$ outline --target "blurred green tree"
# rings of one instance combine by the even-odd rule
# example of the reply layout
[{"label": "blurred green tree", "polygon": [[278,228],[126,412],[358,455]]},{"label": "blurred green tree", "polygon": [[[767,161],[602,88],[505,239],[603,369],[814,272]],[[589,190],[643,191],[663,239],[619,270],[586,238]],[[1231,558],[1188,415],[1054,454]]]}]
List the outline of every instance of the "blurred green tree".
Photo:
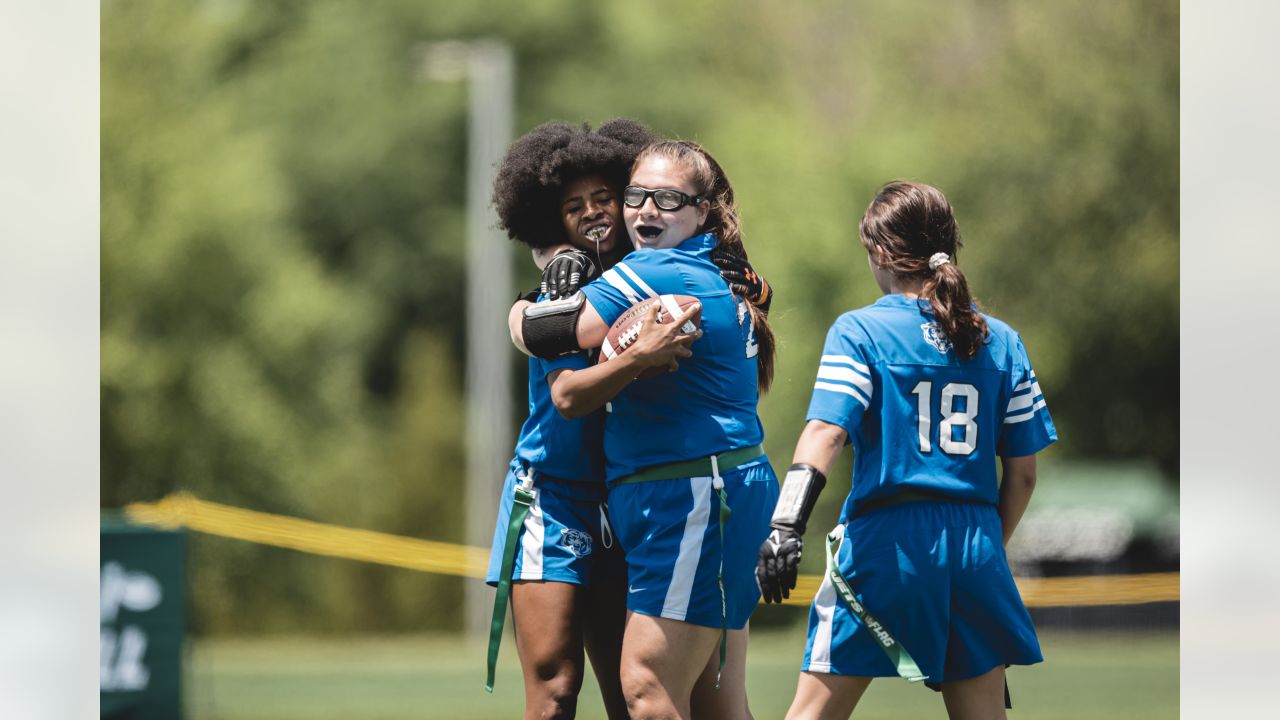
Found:
[{"label": "blurred green tree", "polygon": [[[102,504],[112,506],[185,488],[211,499],[341,524],[444,540],[461,539],[460,513],[450,511],[461,479],[464,85],[431,81],[421,65],[424,43],[441,38],[503,37],[517,55],[517,133],[551,119],[594,122],[625,115],[708,146],[727,169],[738,193],[751,258],[780,291],[770,319],[781,340],[777,384],[761,405],[770,455],[785,464],[800,429],[824,332],[836,315],[877,297],[855,229],[877,186],[900,176],[938,185],[953,199],[966,244],[960,261],[984,306],[1022,331],[1062,436],[1051,457],[1154,461],[1176,483],[1178,402],[1178,6],[1170,0],[1105,5],[966,2],[733,2],[622,4],[499,0],[477,5],[390,0],[166,3],[158,0],[108,0],[102,14]],[[202,537],[193,546],[196,627],[204,631],[455,628],[462,582]],[[526,288],[537,276],[517,249],[519,281]],[[833,517],[840,492],[827,492],[821,512]]]}]

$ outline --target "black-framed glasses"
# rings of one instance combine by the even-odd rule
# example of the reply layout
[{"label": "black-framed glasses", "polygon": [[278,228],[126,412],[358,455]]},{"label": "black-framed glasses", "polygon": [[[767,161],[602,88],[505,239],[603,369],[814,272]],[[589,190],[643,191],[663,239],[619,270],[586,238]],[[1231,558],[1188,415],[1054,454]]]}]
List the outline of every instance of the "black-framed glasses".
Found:
[{"label": "black-framed glasses", "polygon": [[648,198],[652,195],[656,207],[665,211],[673,211],[678,210],[686,205],[697,205],[705,199],[701,196],[691,196],[675,189],[659,189],[653,190],[629,184],[624,190],[622,196],[623,202],[627,207],[638,208],[642,207]]}]

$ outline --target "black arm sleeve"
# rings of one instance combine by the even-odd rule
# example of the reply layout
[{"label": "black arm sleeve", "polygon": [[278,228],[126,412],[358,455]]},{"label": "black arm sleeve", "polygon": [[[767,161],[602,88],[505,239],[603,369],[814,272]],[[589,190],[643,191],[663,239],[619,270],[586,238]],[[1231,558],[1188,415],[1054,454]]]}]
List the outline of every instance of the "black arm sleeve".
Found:
[{"label": "black arm sleeve", "polygon": [[524,343],[529,352],[536,357],[548,359],[562,356],[579,350],[576,329],[577,321],[585,302],[585,295],[579,292],[568,298],[537,303],[524,309],[521,325]]}]

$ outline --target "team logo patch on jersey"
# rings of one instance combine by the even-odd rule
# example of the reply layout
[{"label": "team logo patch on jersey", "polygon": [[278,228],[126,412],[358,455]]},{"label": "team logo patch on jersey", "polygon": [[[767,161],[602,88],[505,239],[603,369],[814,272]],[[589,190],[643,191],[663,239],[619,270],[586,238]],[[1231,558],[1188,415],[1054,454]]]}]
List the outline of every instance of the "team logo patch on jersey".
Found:
[{"label": "team logo patch on jersey", "polygon": [[593,540],[589,534],[579,530],[566,528],[562,532],[561,545],[571,551],[577,557],[581,558],[590,554],[593,547]]},{"label": "team logo patch on jersey", "polygon": [[921,324],[924,339],[940,353],[945,354],[952,349],[952,344],[935,322]]}]

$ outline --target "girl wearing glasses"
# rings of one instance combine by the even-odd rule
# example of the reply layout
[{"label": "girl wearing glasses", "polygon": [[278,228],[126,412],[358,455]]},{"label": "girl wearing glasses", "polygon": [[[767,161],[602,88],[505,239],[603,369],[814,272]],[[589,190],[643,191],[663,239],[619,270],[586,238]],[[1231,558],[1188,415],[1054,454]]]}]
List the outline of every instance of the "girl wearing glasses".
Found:
[{"label": "girl wearing glasses", "polygon": [[854,447],[853,482],[836,527],[827,538],[827,571],[811,608],[808,640],[796,694],[788,719],[847,718],[874,677],[899,676],[940,689],[950,718],[1003,718],[1008,699],[1004,683],[1005,665],[1038,663],[1042,658],[1035,631],[1012,578],[1004,550],[1031,497],[1036,478],[1035,454],[1058,438],[1021,337],[1005,323],[979,312],[962,271],[952,261],[961,243],[952,208],[943,193],[927,185],[897,181],[882,188],[865,213],[858,230],[875,279],[885,296],[874,304],[839,316],[827,336],[804,429],[798,441],[768,541],[759,548],[759,578],[766,601],[781,601],[794,586],[805,525],[827,474],[847,443]]},{"label": "girl wearing glasses", "polygon": [[[767,389],[772,375],[775,345],[764,312],[732,293],[711,258],[717,247],[745,259],[732,189],[722,169],[705,150],[689,142],[659,141],[639,153],[623,196],[626,228],[636,249],[583,289],[585,301],[567,326],[526,312],[512,334],[536,354],[553,354],[563,348],[598,347],[614,320],[639,300],[667,293],[693,295],[701,301],[702,331],[674,372],[632,382],[612,396],[603,434],[611,521],[626,555],[628,612],[622,658],[622,685],[632,716],[650,718],[750,718],[745,688],[746,625],[760,594],[754,576],[756,548],[769,532],[768,521],[778,494],[777,480],[761,448],[763,433],[756,409],[760,389]],[[630,350],[598,367],[625,359]]]},{"label": "girl wearing glasses", "polygon": [[[586,396],[615,392],[648,366],[668,366],[688,354],[693,337],[677,337],[676,325],[645,326],[625,362],[594,366],[585,351],[529,361],[529,417],[523,425],[502,496],[487,581],[500,589],[495,621],[505,617],[504,596],[509,590],[518,651],[524,675],[526,718],[574,717],[584,671],[584,647],[596,674],[606,711],[611,720],[629,717],[619,678],[626,596],[626,567],[606,514],[602,448],[603,398],[591,404]],[[543,124],[511,145],[495,181],[494,200],[503,229],[532,249],[535,262],[544,269],[542,289],[528,294],[512,314],[540,299],[539,307],[555,306],[549,299],[575,296],[577,286],[611,266],[631,249],[623,223],[619,191],[638,152],[654,139],[645,127],[619,118],[593,129],[560,123]],[[756,276],[744,262],[726,262],[725,274],[746,288]],[[490,689],[501,625],[490,645]]]}]

